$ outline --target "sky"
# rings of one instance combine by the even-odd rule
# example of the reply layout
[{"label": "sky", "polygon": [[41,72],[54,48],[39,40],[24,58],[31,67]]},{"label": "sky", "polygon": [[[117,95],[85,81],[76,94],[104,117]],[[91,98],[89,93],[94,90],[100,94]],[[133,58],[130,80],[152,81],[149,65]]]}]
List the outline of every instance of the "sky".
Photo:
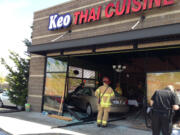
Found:
[{"label": "sky", "polygon": [[[0,46],[1,44],[0,51],[0,58],[5,58],[5,59],[8,64],[13,66],[12,62],[8,59],[9,54],[9,50],[17,52],[20,56],[25,57],[24,53],[27,49],[22,41],[25,39],[29,39],[30,41],[31,33],[32,31],[30,27],[32,26],[33,22],[33,13],[36,11],[44,9],[65,2],[70,1],[68,0],[0,0]],[[0,76],[6,76],[8,73],[4,66],[0,64]]]}]

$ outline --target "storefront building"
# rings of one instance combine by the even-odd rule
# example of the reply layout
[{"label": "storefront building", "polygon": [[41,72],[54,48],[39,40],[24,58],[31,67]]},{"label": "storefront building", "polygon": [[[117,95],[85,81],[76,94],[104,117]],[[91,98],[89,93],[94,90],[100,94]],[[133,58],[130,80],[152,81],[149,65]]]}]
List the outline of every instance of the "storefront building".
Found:
[{"label": "storefront building", "polygon": [[[29,84],[28,101],[32,106],[32,110],[39,112],[46,110],[57,111],[62,96],[66,96],[83,82],[88,86],[93,87],[97,87],[101,77],[105,75],[109,76],[114,84],[118,81],[122,81],[123,89],[128,89],[127,87],[140,82],[145,82],[146,73],[150,72],[165,71],[178,71],[180,68],[178,51],[180,52],[180,0],[93,0],[71,0],[69,2],[39,11],[34,13],[34,18],[32,38],[32,46],[28,47],[31,54],[30,71]],[[113,68],[114,65],[124,66],[126,70],[123,74],[117,75]],[[126,80],[132,77],[132,80]]]}]

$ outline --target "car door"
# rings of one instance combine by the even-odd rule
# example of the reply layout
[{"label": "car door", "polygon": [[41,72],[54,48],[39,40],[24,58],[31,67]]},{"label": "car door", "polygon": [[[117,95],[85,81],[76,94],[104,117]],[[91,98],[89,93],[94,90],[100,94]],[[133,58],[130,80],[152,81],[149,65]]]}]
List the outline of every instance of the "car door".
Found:
[{"label": "car door", "polygon": [[91,88],[92,95],[90,99],[89,100],[90,103],[92,108],[93,112],[97,112],[98,106],[97,107],[98,99],[95,95],[95,89],[93,88]]},{"label": "car door", "polygon": [[7,92],[3,92],[2,97],[2,101],[5,106],[15,106],[15,104],[11,103],[11,101],[10,100]]},{"label": "car door", "polygon": [[72,104],[77,107],[81,109],[82,109],[82,103],[81,105],[83,94],[84,89],[82,88],[80,89],[74,93],[73,94],[71,97],[71,99],[70,99]]},{"label": "car door", "polygon": [[7,94],[7,92],[3,92],[1,99],[3,103],[3,105],[8,106],[9,104],[9,98]]},{"label": "car door", "polygon": [[82,96],[80,100],[82,108],[83,109],[85,110],[87,106],[87,104],[91,104],[91,102],[90,102],[92,97],[92,93],[90,88],[86,87],[85,86],[83,93],[82,91]]}]

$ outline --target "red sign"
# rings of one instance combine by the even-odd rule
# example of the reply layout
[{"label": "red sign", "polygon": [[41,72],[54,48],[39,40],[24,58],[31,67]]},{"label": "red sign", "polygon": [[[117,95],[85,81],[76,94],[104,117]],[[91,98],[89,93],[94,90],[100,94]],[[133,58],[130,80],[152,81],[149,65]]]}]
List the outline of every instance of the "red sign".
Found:
[{"label": "red sign", "polygon": [[[149,10],[153,8],[153,4],[155,8],[156,7],[162,7],[171,5],[175,3],[174,0],[141,0],[143,1],[137,0],[123,0],[121,1],[119,0],[115,3],[111,2],[107,5],[106,6],[104,12],[105,12],[105,16],[106,18],[110,18],[116,15],[116,16],[120,16],[125,14],[126,15],[132,13],[130,12],[134,13],[146,10]],[[95,8],[90,9],[92,10],[86,9],[84,12],[83,10],[75,12],[74,15],[75,19],[74,23],[75,25],[84,23],[88,23],[92,21],[96,21],[100,20],[102,10],[102,6],[99,6],[97,10],[95,10]]]},{"label": "red sign", "polygon": [[90,13],[88,9],[86,9],[85,14],[83,10],[82,11],[78,11],[74,13],[74,15],[75,19],[74,24],[82,24],[84,21],[84,23],[88,23],[92,21],[98,21],[100,19],[102,7],[100,5],[96,13],[95,8],[92,8],[90,11]]}]

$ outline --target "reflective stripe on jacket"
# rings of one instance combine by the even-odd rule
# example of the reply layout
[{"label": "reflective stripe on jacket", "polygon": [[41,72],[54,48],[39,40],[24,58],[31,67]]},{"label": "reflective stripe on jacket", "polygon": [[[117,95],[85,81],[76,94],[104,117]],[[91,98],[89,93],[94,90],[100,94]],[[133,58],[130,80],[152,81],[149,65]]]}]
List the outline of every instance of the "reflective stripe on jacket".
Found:
[{"label": "reflective stripe on jacket", "polygon": [[[96,89],[95,96],[98,98],[102,97],[101,98],[100,106],[103,107],[110,107],[112,105],[111,102],[111,98],[115,97],[114,96],[114,90],[113,92],[112,88],[105,84],[106,85],[100,86],[97,90]],[[107,88],[108,86],[108,90]],[[106,89],[106,93],[105,91]],[[104,92],[104,96],[103,94]]]}]

